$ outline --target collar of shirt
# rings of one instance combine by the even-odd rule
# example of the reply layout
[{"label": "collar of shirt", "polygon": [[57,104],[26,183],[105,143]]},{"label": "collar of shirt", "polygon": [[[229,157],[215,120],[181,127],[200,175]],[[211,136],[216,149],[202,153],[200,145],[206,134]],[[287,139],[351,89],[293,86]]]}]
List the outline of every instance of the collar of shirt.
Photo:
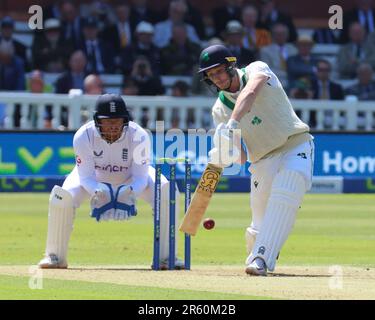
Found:
[{"label": "collar of shirt", "polygon": [[117,24],[118,28],[125,30],[127,30],[128,26],[129,26],[129,22],[127,21],[125,22],[118,22]]},{"label": "collar of shirt", "polygon": [[323,82],[322,80],[318,80],[319,85],[322,89],[323,86],[326,86],[328,90],[330,81],[329,79]]},{"label": "collar of shirt", "polygon": [[245,27],[245,32],[246,34],[252,36],[250,37],[255,38],[256,34],[256,28],[251,28],[247,27],[246,29]]},{"label": "collar of shirt", "polygon": [[245,84],[243,80],[243,75],[244,77],[245,73],[242,69],[236,69],[237,74],[239,78],[239,80],[240,86],[238,91],[235,92],[225,91],[234,98],[236,98],[242,90],[243,89]]}]

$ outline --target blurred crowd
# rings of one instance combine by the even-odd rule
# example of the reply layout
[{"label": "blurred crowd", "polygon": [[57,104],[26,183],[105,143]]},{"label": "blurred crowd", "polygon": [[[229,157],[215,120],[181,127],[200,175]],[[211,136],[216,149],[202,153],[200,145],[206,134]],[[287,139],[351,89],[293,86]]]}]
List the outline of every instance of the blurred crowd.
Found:
[{"label": "blurred crowd", "polygon": [[[375,66],[375,11],[374,0],[356,0],[356,8],[344,13],[344,29],[338,34],[329,29],[316,29],[311,36],[299,33],[289,15],[272,0],[261,0],[258,6],[239,0],[226,0],[224,5],[214,8],[209,16],[205,16],[187,0],[171,0],[164,12],[155,12],[149,8],[147,0],[121,1],[113,5],[104,0],[92,1],[79,7],[73,0],[60,0],[44,10],[44,28],[34,32],[32,45],[28,55],[26,46],[14,38],[15,21],[9,15],[0,20],[0,91],[21,91],[67,93],[72,89],[79,89],[88,94],[99,94],[105,91],[101,78],[101,74],[120,74],[123,79],[121,93],[128,95],[160,95],[166,92],[161,79],[163,75],[192,77],[191,86],[180,81],[173,86],[172,94],[180,96],[209,94],[196,74],[199,54],[203,47],[213,44],[225,44],[237,58],[238,66],[243,67],[256,60],[265,61],[282,81],[290,97],[297,99],[320,99],[341,100],[348,95],[356,96],[360,100],[375,100],[374,70]],[[332,66],[330,61],[316,57],[311,51],[316,44],[340,44],[336,66]],[[356,79],[356,83],[344,90],[340,84],[332,80],[332,67],[337,69],[338,79]],[[45,73],[60,73],[55,84],[46,84],[43,79]],[[46,127],[51,116],[50,107],[46,112]]]}]

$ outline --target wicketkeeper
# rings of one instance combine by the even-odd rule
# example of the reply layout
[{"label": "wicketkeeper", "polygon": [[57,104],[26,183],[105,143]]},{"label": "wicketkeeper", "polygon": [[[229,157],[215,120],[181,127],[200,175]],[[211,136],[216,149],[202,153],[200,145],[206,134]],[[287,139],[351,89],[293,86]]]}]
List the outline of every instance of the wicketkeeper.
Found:
[{"label": "wicketkeeper", "polygon": [[[73,226],[75,211],[85,199],[90,199],[91,209],[91,216],[99,222],[113,220],[119,221],[134,218],[137,214],[136,199],[141,198],[153,206],[155,178],[155,169],[150,165],[151,149],[150,138],[144,129],[130,119],[129,113],[121,96],[112,94],[106,94],[98,97],[94,119],[81,127],[74,136],[73,145],[76,157],[76,166],[65,180],[62,187],[56,185],[52,190],[49,201],[48,230],[45,258],[39,262],[39,268],[67,268],[68,264],[67,259],[68,245]],[[169,251],[169,181],[162,175],[161,180],[161,189],[160,262],[161,268],[167,268]],[[176,189],[176,222],[178,214],[179,193]],[[182,268],[184,263],[176,258],[176,268]],[[177,251],[177,236],[176,238],[176,253]]]},{"label": "wicketkeeper", "polygon": [[[279,80],[265,62],[257,61],[241,69],[236,68],[236,59],[227,48],[221,45],[214,45],[203,50],[200,56],[200,71],[204,81],[218,91],[218,98],[212,109],[212,113],[216,129],[215,137],[222,137],[221,141],[227,141],[231,131],[240,128],[243,141],[242,145],[238,146],[244,163],[248,159],[251,163],[250,169],[251,175],[251,198],[252,222],[246,230],[246,240],[248,255],[246,262],[246,273],[253,275],[267,275],[267,271],[273,271],[280,251],[292,229],[305,192],[311,188],[314,149],[313,138],[309,133],[309,127],[297,117],[289,100]],[[212,159],[217,159],[218,146],[211,151]],[[229,165],[218,162],[223,166]]]}]

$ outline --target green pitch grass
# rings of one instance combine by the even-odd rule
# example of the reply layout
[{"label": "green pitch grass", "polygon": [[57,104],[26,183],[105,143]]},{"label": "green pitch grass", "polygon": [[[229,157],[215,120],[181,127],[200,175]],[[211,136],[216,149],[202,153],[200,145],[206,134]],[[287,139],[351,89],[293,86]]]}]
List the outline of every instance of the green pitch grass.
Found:
[{"label": "green pitch grass", "polygon": [[[334,265],[368,267],[375,267],[375,208],[373,195],[306,195],[292,233],[282,251],[278,262],[278,266],[311,266]],[[78,266],[139,265],[149,268],[152,260],[153,232],[151,208],[144,202],[138,201],[138,216],[127,222],[110,222],[98,223],[89,216],[89,208],[87,203],[78,209],[69,248],[69,264]],[[47,231],[47,220],[48,194],[28,194],[0,193],[0,266],[9,265],[35,265],[40,259],[44,251]],[[246,256],[245,249],[244,232],[251,220],[251,213],[249,207],[249,194],[215,194],[206,215],[215,219],[216,225],[213,230],[207,231],[202,228],[192,240],[192,265],[217,266],[238,266],[243,267]],[[34,298],[63,298],[69,296],[73,298],[101,298],[91,292],[108,292],[107,297],[116,299],[124,296],[120,292],[134,291],[134,294],[125,296],[130,299],[163,299],[170,295],[176,298],[191,299],[239,299],[234,295],[214,293],[179,292],[179,290],[153,289],[140,287],[135,291],[128,286],[120,285],[86,283],[75,281],[45,280],[50,289],[65,283],[59,296],[49,294],[45,291]],[[28,298],[29,289],[22,289],[21,283],[27,282],[27,278],[18,277],[0,276],[0,299]],[[183,237],[179,238],[179,248],[183,248]],[[241,296],[247,300],[251,296]]]}]

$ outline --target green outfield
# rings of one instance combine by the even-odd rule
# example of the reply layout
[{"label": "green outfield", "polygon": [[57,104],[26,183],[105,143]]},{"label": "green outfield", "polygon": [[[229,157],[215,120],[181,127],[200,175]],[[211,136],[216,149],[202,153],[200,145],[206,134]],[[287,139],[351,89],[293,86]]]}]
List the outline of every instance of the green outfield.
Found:
[{"label": "green outfield", "polygon": [[[127,222],[112,222],[98,223],[90,217],[88,203],[78,210],[69,247],[69,265],[72,269],[44,272],[43,277],[43,290],[30,290],[28,268],[38,262],[44,251],[47,229],[48,194],[22,194],[0,193],[0,299],[174,299],[216,299],[313,298],[326,286],[328,291],[322,294],[321,298],[350,298],[361,281],[367,286],[375,288],[375,214],[374,195],[306,195],[292,234],[281,252],[275,275],[261,279],[250,278],[244,274],[244,261],[246,257],[244,237],[244,230],[250,224],[249,194],[215,194],[206,216],[214,218],[217,226],[211,231],[201,229],[192,241],[192,271],[155,272],[149,270],[152,258],[153,234],[151,208],[144,202],[138,202],[138,216]],[[330,269],[332,265],[340,266],[344,272],[344,288],[340,291],[329,290]],[[278,289],[278,285],[292,286],[283,292]],[[370,291],[364,298],[375,298],[375,292]],[[301,295],[304,286],[311,294]],[[183,237],[180,237],[179,248],[183,245]]]}]

